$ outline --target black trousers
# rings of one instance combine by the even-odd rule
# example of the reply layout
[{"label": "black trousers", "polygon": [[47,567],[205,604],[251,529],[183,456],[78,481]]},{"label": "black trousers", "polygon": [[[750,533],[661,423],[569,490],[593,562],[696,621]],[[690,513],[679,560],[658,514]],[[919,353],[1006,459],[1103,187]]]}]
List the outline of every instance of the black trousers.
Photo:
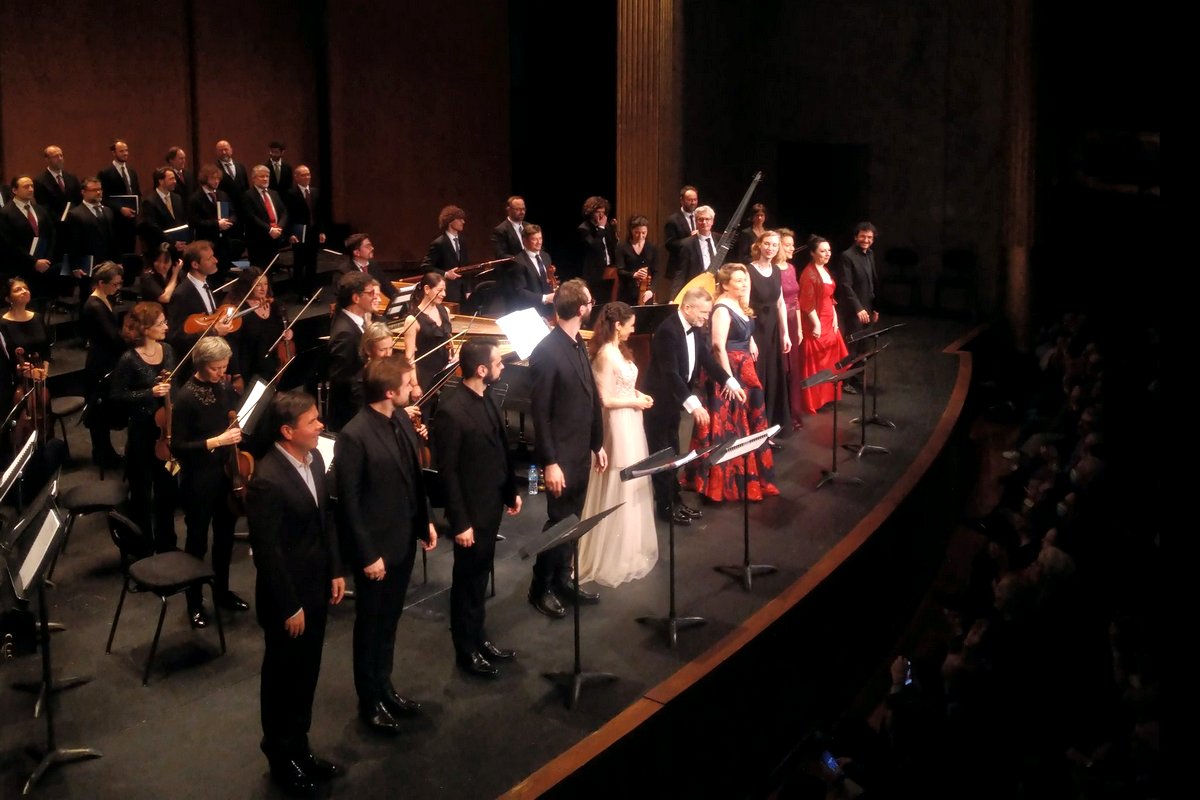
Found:
[{"label": "black trousers", "polygon": [[[565,470],[566,486],[560,497],[547,494],[547,521],[542,530],[547,530],[560,521],[574,515],[581,516],[586,496],[587,484],[590,474],[591,456],[589,452],[588,460]],[[538,591],[556,583],[566,586],[571,584],[572,556],[572,544],[566,544],[539,554],[534,565],[533,590]]]},{"label": "black trousers", "polygon": [[367,578],[361,569],[356,569],[354,576],[356,613],[353,634],[353,667],[355,687],[361,709],[369,709],[379,702],[392,688],[391,678],[396,632],[402,613],[408,585],[415,558],[415,547],[401,564],[387,565],[385,579],[377,581]]},{"label": "black trousers", "polygon": [[126,447],[126,476],[129,487],[134,520],[145,533],[153,535],[156,554],[177,549],[177,538],[174,525],[174,516],[178,498],[178,485],[175,478],[155,456],[154,447],[158,437],[158,430],[153,421],[131,420]]},{"label": "black trousers", "polygon": [[297,243],[292,246],[293,262],[293,276],[295,284],[300,294],[309,296],[313,293],[316,283],[318,242]]},{"label": "black trousers", "polygon": [[261,673],[260,705],[263,735],[260,746],[268,761],[273,762],[301,757],[309,753],[308,733],[311,726],[312,706],[319,675],[327,616],[327,604],[319,603],[310,607],[305,605],[305,629],[302,635],[294,639],[289,636],[281,622],[264,629],[265,648]]},{"label": "black trousers", "polygon": [[[673,410],[668,414],[647,413],[642,416],[649,454],[670,446],[675,453],[679,454],[679,413]],[[662,516],[668,515],[673,497],[678,499],[679,487],[677,472],[667,471],[651,475],[656,513]]]},{"label": "black trousers", "polygon": [[486,590],[494,558],[497,529],[483,530],[476,528],[474,532],[475,542],[470,548],[454,544],[454,560],[452,585],[450,594],[451,612],[451,636],[457,653],[468,654],[478,650],[487,637],[485,631],[485,604]]},{"label": "black trousers", "polygon": [[[183,497],[186,532],[184,551],[201,559],[208,553],[208,528],[212,527],[212,567],[215,574],[215,589],[218,597],[229,590],[229,574],[236,516],[229,506],[230,483],[219,463],[209,463],[183,472],[180,489]],[[201,590],[197,588],[188,590],[188,604],[190,609],[199,609],[201,602]]]}]

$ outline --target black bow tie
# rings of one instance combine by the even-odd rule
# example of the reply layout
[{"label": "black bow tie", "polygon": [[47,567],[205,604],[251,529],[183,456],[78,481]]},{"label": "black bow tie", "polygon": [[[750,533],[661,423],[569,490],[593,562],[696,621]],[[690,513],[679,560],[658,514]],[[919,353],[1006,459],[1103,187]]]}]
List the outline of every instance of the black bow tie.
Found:
[{"label": "black bow tie", "polygon": [[700,329],[694,326],[690,326],[686,334],[687,335],[696,335]]}]

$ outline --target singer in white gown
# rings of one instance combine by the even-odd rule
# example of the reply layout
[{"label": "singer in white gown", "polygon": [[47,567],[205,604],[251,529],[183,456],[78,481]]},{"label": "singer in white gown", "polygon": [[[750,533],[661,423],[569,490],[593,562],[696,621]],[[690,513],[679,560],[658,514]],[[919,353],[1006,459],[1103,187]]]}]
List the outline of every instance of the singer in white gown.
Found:
[{"label": "singer in white gown", "polygon": [[625,344],[634,329],[635,319],[632,309],[624,303],[614,302],[602,308],[594,327],[592,367],[603,408],[604,430],[604,447],[609,456],[609,467],[603,473],[591,473],[583,511],[583,519],[621,502],[626,503],[580,540],[579,583],[591,581],[610,588],[643,577],[655,566],[659,553],[654,521],[651,478],[645,477],[623,482],[619,476],[622,469],[647,457],[648,453],[642,418],[644,409],[652,407],[653,398],[635,389],[638,371]]}]

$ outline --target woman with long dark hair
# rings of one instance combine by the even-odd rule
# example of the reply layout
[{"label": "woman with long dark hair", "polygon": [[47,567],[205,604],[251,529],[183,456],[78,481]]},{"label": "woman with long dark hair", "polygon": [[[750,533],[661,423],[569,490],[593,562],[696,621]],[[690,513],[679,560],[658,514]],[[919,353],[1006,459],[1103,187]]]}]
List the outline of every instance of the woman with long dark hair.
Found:
[{"label": "woman with long dark hair", "polygon": [[[799,307],[803,329],[803,358],[802,379],[826,369],[833,369],[836,362],[849,354],[840,332],[834,296],[836,283],[827,267],[832,255],[831,244],[824,237],[814,236],[808,242],[809,262],[800,275],[800,288]],[[801,392],[801,403],[807,413],[814,413],[828,403],[840,399],[842,386],[840,382],[819,385]]]}]

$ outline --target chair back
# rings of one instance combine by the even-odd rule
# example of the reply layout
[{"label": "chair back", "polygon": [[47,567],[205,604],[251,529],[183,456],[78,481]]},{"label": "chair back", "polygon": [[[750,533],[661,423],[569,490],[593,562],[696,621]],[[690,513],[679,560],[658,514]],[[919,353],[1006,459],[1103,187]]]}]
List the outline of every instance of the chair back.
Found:
[{"label": "chair back", "polygon": [[465,304],[470,312],[478,311],[481,316],[494,317],[501,316],[503,311],[502,302],[498,281],[484,281],[477,284]]},{"label": "chair back", "polygon": [[130,565],[144,558],[154,555],[154,545],[152,540],[142,531],[138,525],[123,515],[115,511],[109,511],[108,516],[108,525],[111,538],[121,554],[123,571],[127,571]]}]

